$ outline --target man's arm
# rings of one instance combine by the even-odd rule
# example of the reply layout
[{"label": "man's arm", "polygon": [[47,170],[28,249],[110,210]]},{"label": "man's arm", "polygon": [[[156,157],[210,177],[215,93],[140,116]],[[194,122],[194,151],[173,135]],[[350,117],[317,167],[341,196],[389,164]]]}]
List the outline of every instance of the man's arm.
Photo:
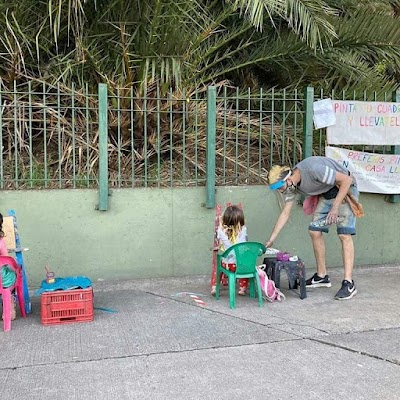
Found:
[{"label": "man's arm", "polygon": [[338,216],[338,210],[349,190],[352,183],[352,179],[351,176],[338,172],[336,172],[336,177],[335,182],[339,188],[339,191],[334,201],[331,209],[327,216],[327,223],[336,223]]},{"label": "man's arm", "polygon": [[271,247],[273,243],[276,239],[280,232],[288,221],[292,207],[293,207],[294,201],[291,201],[286,203],[280,214],[277,220],[273,230],[268,241],[266,243],[266,248]]}]

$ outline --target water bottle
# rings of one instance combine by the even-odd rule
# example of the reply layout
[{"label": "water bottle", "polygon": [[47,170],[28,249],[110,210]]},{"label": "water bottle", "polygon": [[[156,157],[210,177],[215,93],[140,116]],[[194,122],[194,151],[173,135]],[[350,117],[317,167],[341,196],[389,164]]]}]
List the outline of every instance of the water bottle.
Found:
[{"label": "water bottle", "polygon": [[[319,219],[321,220],[312,221],[310,225],[314,227],[321,227],[329,225],[331,225],[331,223],[329,223],[328,224],[327,219]],[[346,219],[343,217],[338,217],[337,222],[342,222]]]}]

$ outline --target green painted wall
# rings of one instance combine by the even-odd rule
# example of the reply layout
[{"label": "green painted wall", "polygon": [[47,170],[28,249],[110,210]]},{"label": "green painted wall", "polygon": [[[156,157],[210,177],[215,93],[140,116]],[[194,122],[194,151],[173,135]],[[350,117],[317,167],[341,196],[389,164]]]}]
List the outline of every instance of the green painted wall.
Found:
[{"label": "green painted wall", "polygon": [[[44,277],[47,263],[57,276],[86,275],[93,280],[193,275],[210,273],[214,218],[214,210],[202,207],[206,197],[205,188],[148,189],[129,189],[113,190],[109,200],[109,211],[97,211],[98,192],[94,190],[2,191],[0,209],[4,215],[10,208],[16,211],[22,246],[30,249],[24,253],[30,284],[36,287]],[[366,217],[358,221],[358,233],[355,238],[356,264],[372,264],[395,263],[400,260],[400,247],[397,240],[400,223],[400,204],[385,203],[383,195],[364,194],[360,196],[366,212]],[[266,242],[279,211],[279,205],[275,194],[269,191],[266,186],[249,187],[225,187],[217,189],[217,202],[224,204],[229,201],[233,203],[243,202],[250,240]],[[301,206],[295,206],[290,220],[273,247],[296,254],[304,259],[308,268],[314,268],[312,247],[307,230],[309,217],[303,215]],[[338,267],[342,265],[339,241],[333,229],[327,236],[327,255],[328,267]]]}]

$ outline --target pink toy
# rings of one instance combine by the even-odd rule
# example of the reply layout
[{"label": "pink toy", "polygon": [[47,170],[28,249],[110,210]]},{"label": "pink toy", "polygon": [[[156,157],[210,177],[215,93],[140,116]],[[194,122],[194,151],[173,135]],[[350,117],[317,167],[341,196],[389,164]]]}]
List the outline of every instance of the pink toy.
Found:
[{"label": "pink toy", "polygon": [[289,253],[285,252],[281,252],[277,253],[277,261],[289,261],[289,260],[291,256]]}]

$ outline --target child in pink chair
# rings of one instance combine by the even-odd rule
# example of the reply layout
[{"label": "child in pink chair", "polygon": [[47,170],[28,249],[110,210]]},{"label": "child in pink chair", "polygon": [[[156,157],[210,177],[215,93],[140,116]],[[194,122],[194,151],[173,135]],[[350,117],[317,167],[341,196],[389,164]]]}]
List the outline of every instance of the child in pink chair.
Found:
[{"label": "child in pink chair", "polygon": [[[5,267],[2,270],[2,281],[3,287],[7,288],[8,287],[14,284],[16,279],[16,274],[11,268]],[[3,228],[2,229],[3,221],[3,217],[0,212],[0,256],[9,256],[6,244],[5,242]],[[15,321],[16,315],[16,303],[13,295],[13,300],[11,310],[11,319]]]},{"label": "child in pink chair", "polygon": [[[245,220],[242,208],[237,205],[233,205],[226,208],[221,219],[217,232],[217,238],[219,241],[219,247],[220,251],[224,251],[235,244],[245,242],[247,241],[247,229],[245,225]],[[222,260],[223,267],[231,270],[236,268],[235,262],[236,262],[235,256],[232,252],[228,257]],[[248,279],[239,279],[239,295],[245,295],[248,284]],[[211,294],[215,294],[216,290],[216,272],[213,271],[211,282]],[[228,285],[226,276],[222,275],[222,283],[225,287]]]}]

